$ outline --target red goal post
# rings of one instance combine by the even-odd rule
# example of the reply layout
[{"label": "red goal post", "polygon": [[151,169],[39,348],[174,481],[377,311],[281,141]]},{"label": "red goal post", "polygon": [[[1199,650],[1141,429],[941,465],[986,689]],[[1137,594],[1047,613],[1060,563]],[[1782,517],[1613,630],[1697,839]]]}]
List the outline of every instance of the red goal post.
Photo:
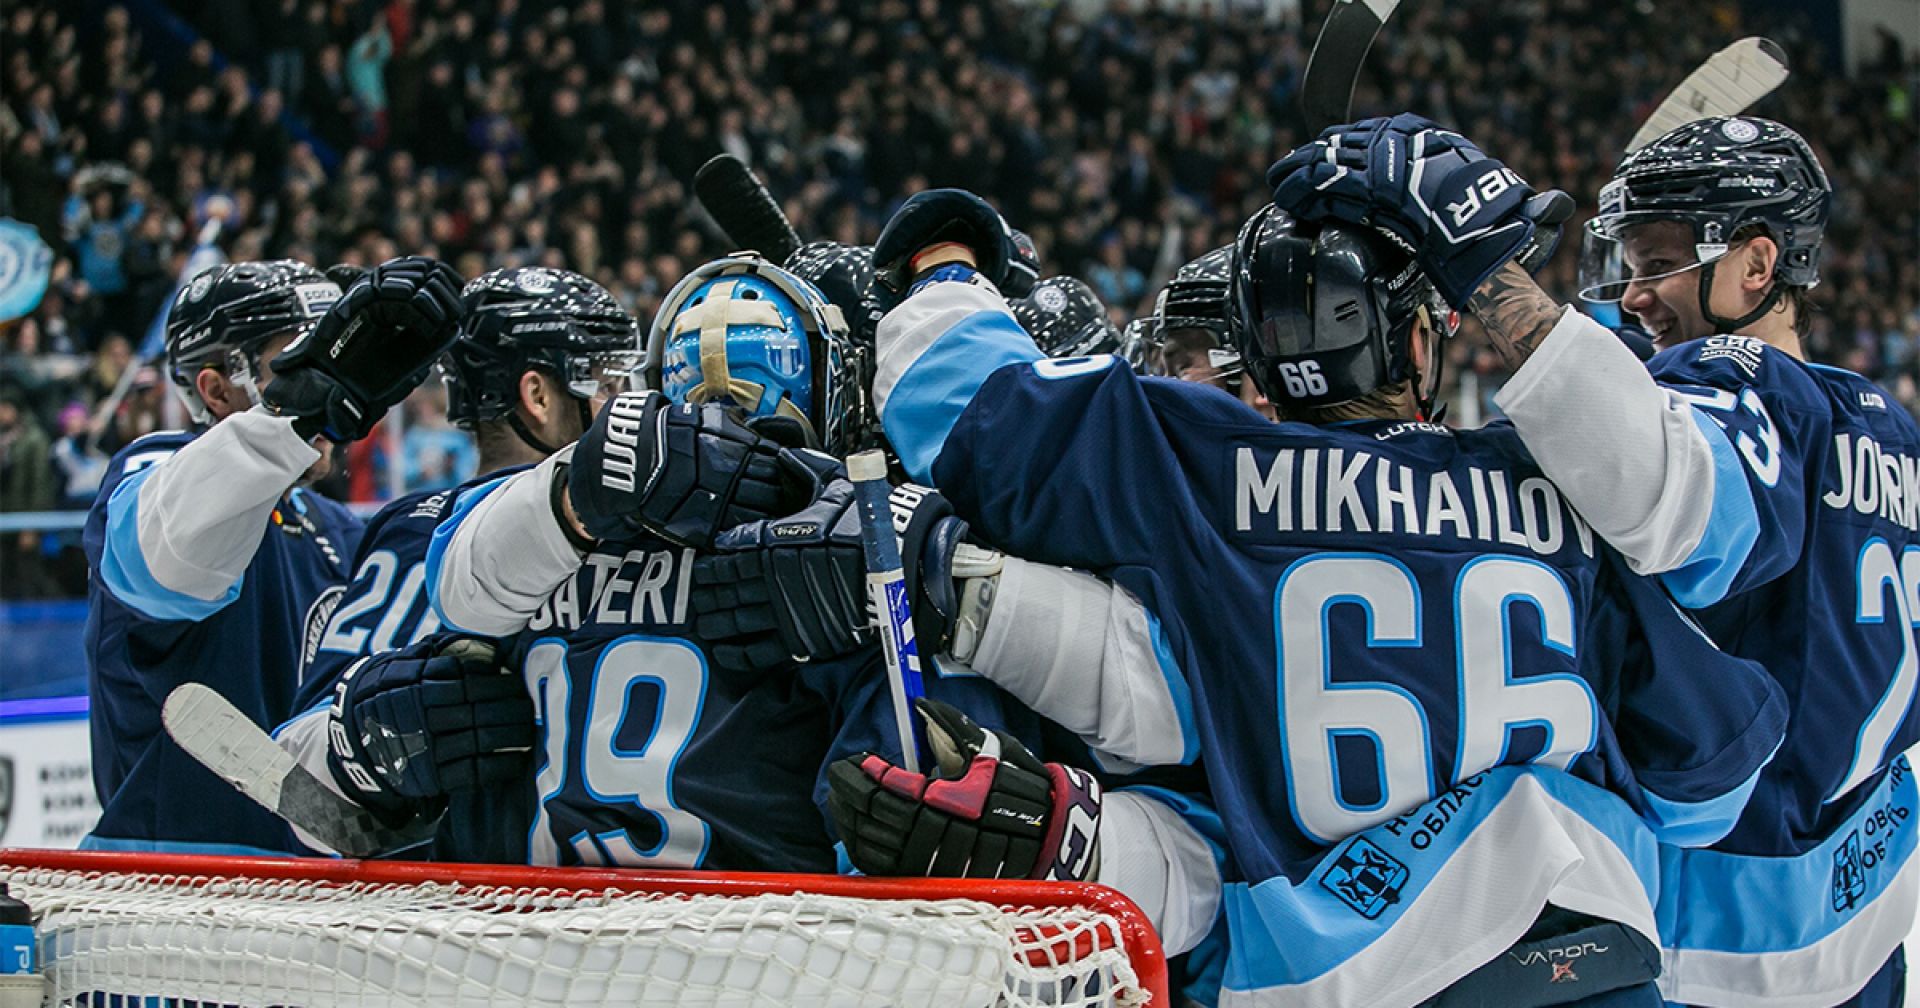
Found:
[{"label": "red goal post", "polygon": [[0,849],[0,879],[36,911],[42,972],[52,983],[55,1004],[141,1003],[127,998],[175,999],[241,1006],[536,1005],[817,1005],[979,1006],[1169,1004],[1164,955],[1152,927],[1131,900],[1107,886],[971,879],[886,879],[797,874],[703,872]]}]

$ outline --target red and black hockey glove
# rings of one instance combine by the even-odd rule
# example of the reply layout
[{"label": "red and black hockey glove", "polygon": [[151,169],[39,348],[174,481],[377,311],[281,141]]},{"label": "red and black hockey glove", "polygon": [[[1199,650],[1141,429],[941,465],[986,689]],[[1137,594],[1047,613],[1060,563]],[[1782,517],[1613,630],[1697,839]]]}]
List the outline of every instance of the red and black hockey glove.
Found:
[{"label": "red and black hockey glove", "polygon": [[829,767],[829,810],[852,864],[869,875],[1007,878],[1083,881],[1094,874],[1098,864],[1098,828],[1103,789],[1086,770],[1040,761],[1008,734],[984,730],[951,705],[923,698],[915,704],[926,725],[926,738],[939,766],[939,777],[910,773],[870,753],[844,759]]}]

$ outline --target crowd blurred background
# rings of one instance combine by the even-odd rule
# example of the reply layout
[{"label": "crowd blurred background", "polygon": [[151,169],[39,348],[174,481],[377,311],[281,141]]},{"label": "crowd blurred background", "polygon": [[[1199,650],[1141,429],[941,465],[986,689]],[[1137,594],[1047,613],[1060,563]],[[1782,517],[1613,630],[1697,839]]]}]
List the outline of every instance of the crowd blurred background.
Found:
[{"label": "crowd blurred background", "polygon": [[[728,247],[690,196],[694,169],[720,150],[744,157],[782,198],[802,237],[867,243],[906,193],[948,184],[983,192],[1035,240],[1047,274],[1074,273],[1092,284],[1121,323],[1145,309],[1171,266],[1231,239],[1239,221],[1266,199],[1266,165],[1312,133],[1294,98],[1326,2],[1156,6],[949,0],[780,0],[623,3],[616,0],[159,0],[12,0],[0,22],[0,215],[29,223],[55,251],[51,287],[34,313],[0,330],[0,512],[86,508],[111,453],[169,419],[153,327],[205,223],[219,218],[224,256],[370,264],[404,251],[444,257],[469,278],[502,265],[541,263],[595,276],[644,322],[683,270]],[[1920,60],[1888,33],[1851,71],[1786,5],[1639,0],[1439,0],[1408,4],[1372,51],[1355,112],[1413,109],[1460,128],[1532,181],[1592,200],[1632,132],[1658,99],[1709,53],[1741,35],[1766,34],[1786,46],[1795,76],[1758,110],[1800,128],[1817,148],[1837,190],[1809,347],[1812,356],[1877,378],[1914,411],[1920,320]],[[464,479],[474,459],[432,383],[406,405],[404,435],[370,438],[332,492],[359,503]],[[71,595],[77,589],[73,533],[2,532],[0,592],[13,597]],[[1456,419],[1486,417],[1502,371],[1469,322],[1447,372]],[[1575,296],[1576,249],[1564,247],[1544,278],[1557,297]]]}]

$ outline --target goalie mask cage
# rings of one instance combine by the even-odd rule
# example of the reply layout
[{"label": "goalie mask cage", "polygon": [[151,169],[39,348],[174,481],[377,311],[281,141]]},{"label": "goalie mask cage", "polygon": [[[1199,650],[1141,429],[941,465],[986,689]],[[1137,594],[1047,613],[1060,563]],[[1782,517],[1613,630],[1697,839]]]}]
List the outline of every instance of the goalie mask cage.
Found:
[{"label": "goalie mask cage", "polygon": [[1168,1005],[1164,956],[1150,924],[1131,901],[1106,886],[967,879],[908,879],[145,854],[0,850],[0,879],[36,913],[41,970],[51,983],[48,1005],[274,1008],[368,1008],[394,1006],[893,1006],[902,1007]]}]

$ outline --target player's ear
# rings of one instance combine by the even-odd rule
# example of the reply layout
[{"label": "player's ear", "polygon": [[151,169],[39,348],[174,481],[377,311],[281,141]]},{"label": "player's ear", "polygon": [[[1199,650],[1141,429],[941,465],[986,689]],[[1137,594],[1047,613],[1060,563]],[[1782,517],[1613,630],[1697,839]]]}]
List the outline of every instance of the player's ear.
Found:
[{"label": "player's ear", "polygon": [[194,389],[216,420],[221,419],[233,411],[229,401],[229,396],[234,390],[232,384],[221,371],[213,367],[203,367],[194,374]]},{"label": "player's ear", "polygon": [[1772,279],[1779,252],[1777,244],[1769,237],[1763,235],[1755,237],[1746,243],[1741,252],[1741,285],[1743,290],[1756,293],[1764,291]]},{"label": "player's ear", "polygon": [[529,369],[520,375],[517,389],[520,407],[532,422],[532,426],[537,427],[545,424],[552,412],[554,400],[544,375],[536,370]]}]

